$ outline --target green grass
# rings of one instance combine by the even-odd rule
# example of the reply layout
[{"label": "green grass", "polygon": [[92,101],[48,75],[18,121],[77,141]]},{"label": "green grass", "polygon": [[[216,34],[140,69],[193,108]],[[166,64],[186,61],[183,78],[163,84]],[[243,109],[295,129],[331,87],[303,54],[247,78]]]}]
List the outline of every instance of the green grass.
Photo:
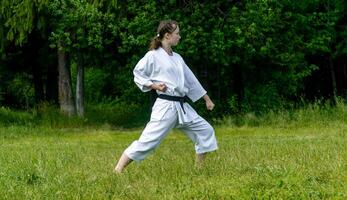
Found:
[{"label": "green grass", "polygon": [[112,173],[114,165],[124,148],[139,136],[141,129],[131,130],[118,130],[107,127],[91,128],[49,128],[42,126],[35,127],[15,125],[0,128],[0,199],[347,199],[347,123],[342,118],[336,118],[325,123],[319,120],[307,126],[301,122],[287,124],[283,123],[276,124],[272,123],[255,126],[237,126],[226,125],[215,127],[219,144],[219,151],[210,154],[203,169],[194,168],[194,151],[193,145],[184,134],[174,131],[168,136],[155,152],[140,164],[132,163],[121,176]]}]

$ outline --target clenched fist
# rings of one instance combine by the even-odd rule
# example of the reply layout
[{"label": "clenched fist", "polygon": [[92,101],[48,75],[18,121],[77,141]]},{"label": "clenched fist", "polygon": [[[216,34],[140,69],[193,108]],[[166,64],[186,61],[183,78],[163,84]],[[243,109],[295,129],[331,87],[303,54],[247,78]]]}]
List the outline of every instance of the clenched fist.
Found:
[{"label": "clenched fist", "polygon": [[165,92],[167,90],[167,86],[163,83],[154,84],[156,83],[153,84],[149,86],[151,87],[149,88],[163,92]]}]

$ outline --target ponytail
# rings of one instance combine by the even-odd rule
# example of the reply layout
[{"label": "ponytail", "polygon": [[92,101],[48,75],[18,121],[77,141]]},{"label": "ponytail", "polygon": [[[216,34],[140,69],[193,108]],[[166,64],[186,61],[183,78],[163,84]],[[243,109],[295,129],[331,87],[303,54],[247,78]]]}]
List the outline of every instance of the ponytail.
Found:
[{"label": "ponytail", "polygon": [[150,45],[149,50],[155,50],[162,46],[161,40],[158,36],[154,36],[156,37],[152,38]]}]

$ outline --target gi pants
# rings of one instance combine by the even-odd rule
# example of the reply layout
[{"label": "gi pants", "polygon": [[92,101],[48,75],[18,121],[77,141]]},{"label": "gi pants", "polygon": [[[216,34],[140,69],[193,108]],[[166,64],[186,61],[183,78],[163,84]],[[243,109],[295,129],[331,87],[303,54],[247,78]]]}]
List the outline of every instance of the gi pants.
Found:
[{"label": "gi pants", "polygon": [[[192,121],[180,124],[178,119],[179,117],[179,110],[175,109],[175,106],[169,106],[163,113],[159,118],[154,115],[158,112],[152,111],[151,121],[148,122],[139,139],[133,142],[124,152],[129,158],[135,161],[139,162],[146,158],[160,143],[162,141],[172,128],[176,127],[183,131],[193,142],[195,145],[195,150],[197,154],[200,154],[216,150],[218,148],[214,130],[210,124],[204,119],[200,116],[196,114],[194,119]],[[186,108],[187,112],[194,112],[188,103],[184,103]],[[160,109],[162,108],[157,108],[154,104],[153,109]],[[156,100],[159,101],[167,101],[165,100]]]}]

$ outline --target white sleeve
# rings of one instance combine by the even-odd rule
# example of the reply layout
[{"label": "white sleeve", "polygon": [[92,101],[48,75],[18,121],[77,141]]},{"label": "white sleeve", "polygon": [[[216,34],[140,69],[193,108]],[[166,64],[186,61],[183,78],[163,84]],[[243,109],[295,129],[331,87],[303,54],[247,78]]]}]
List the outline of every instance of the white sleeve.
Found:
[{"label": "white sleeve", "polygon": [[151,90],[149,87],[149,86],[154,83],[150,80],[150,76],[153,70],[153,55],[150,53],[152,52],[149,52],[138,62],[133,71],[134,77],[134,81],[139,88],[144,92],[147,92]]},{"label": "white sleeve", "polygon": [[194,102],[198,100],[202,97],[207,93],[193,73],[188,66],[184,63],[184,68],[185,84],[184,82],[185,87],[189,89],[187,96]]}]

